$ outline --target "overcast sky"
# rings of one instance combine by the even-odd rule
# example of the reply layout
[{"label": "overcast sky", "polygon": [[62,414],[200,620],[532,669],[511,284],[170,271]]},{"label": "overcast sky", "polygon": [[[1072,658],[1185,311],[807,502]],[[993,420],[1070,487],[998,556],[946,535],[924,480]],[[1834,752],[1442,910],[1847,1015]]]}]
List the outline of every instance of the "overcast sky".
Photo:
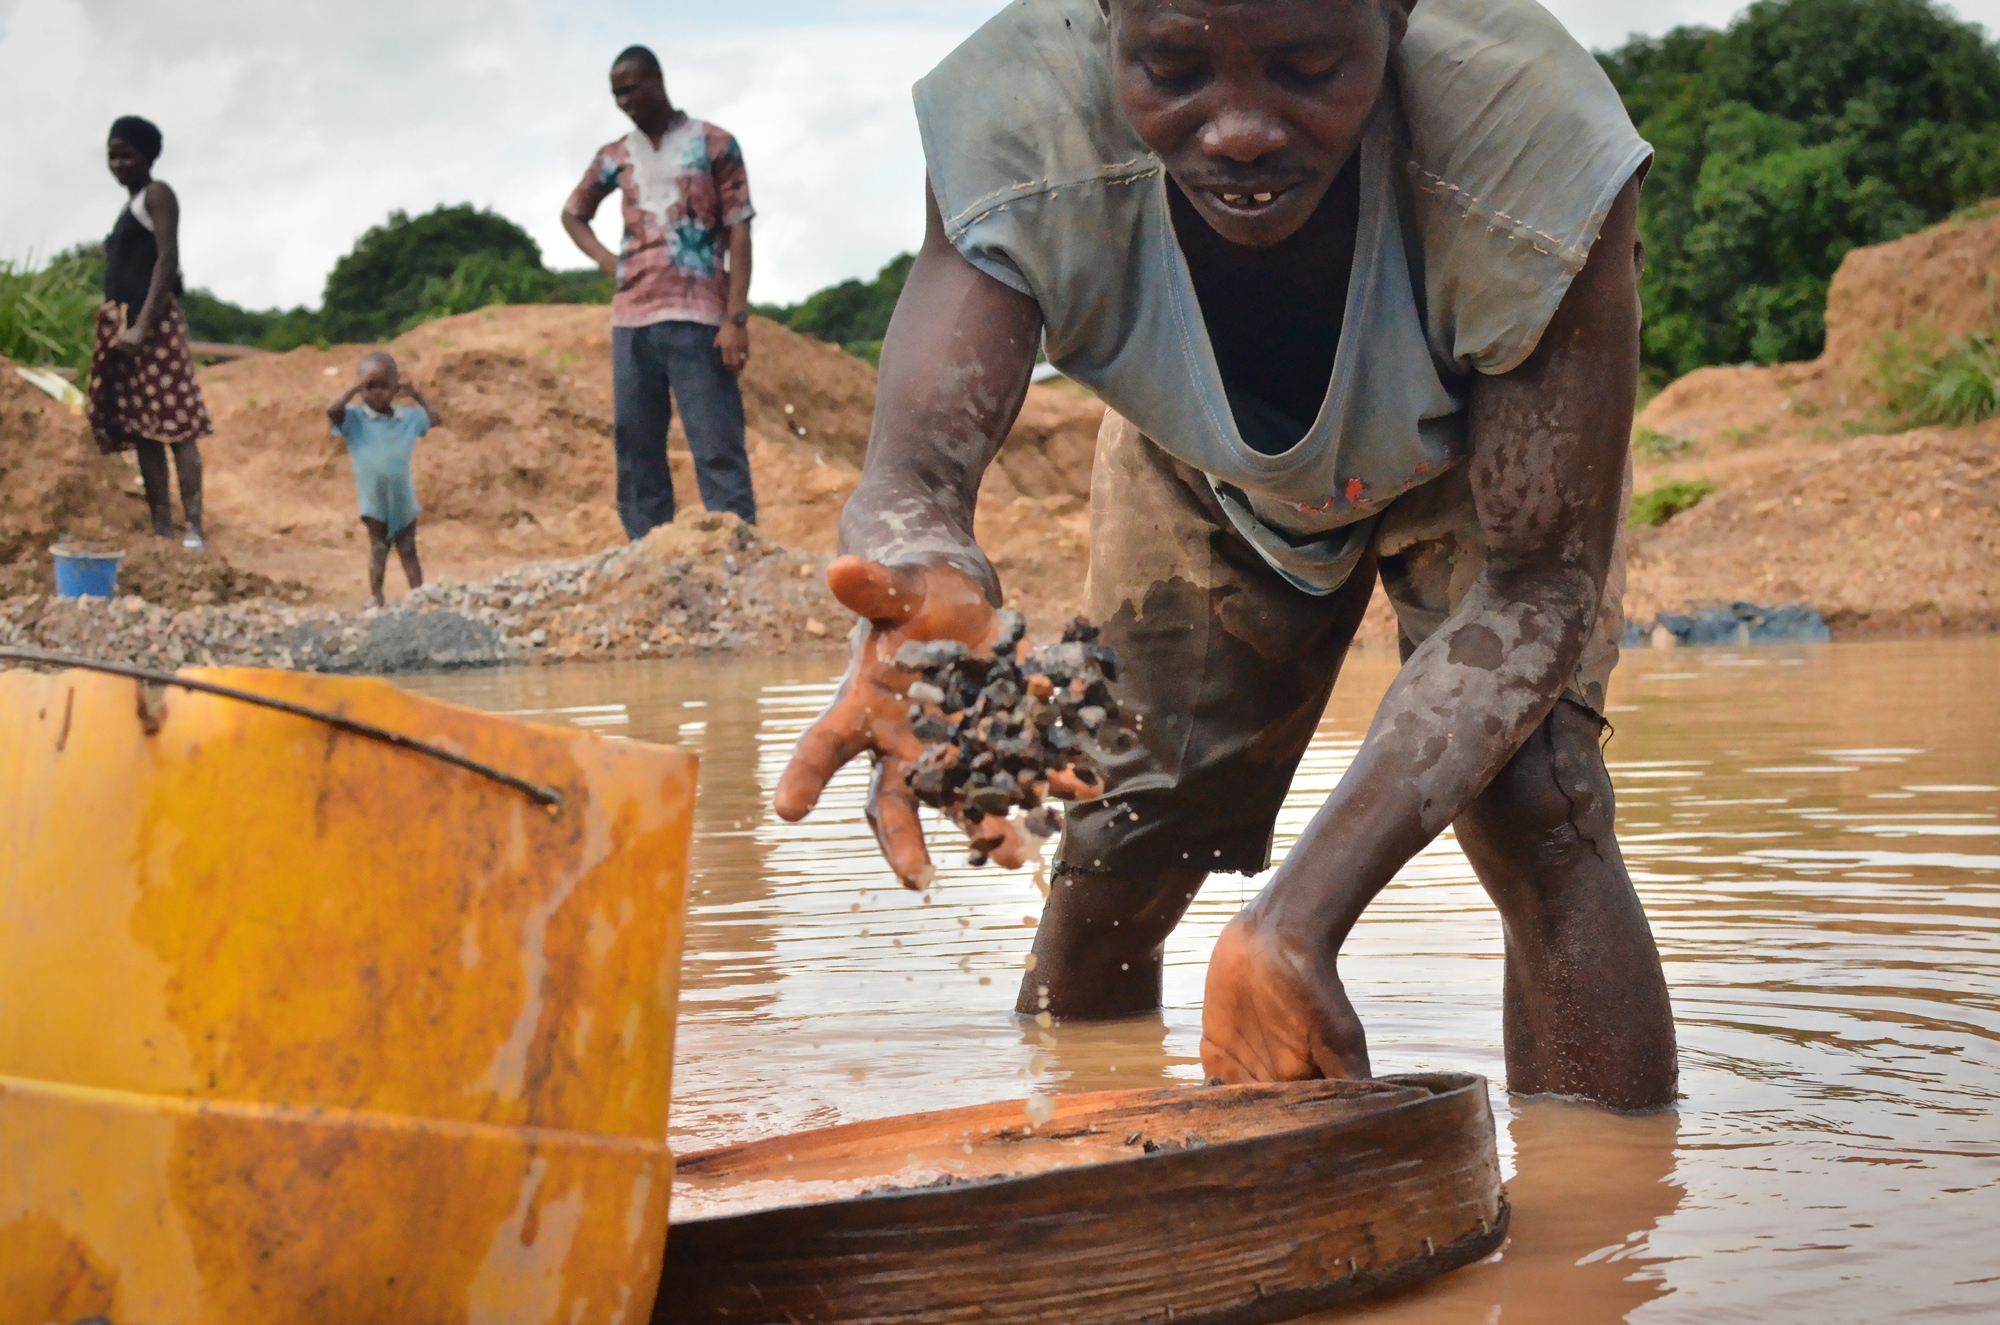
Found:
[{"label": "overcast sky", "polygon": [[[557,222],[561,204],[599,145],[629,129],[606,93],[606,63],[625,43],[646,42],[661,55],[675,102],[735,133],[746,153],[758,215],[754,299],[786,303],[847,276],[867,275],[920,238],[922,164],[908,87],[1000,5],[997,0],[579,0],[559,5],[522,0],[354,0],[342,5],[261,0],[0,0],[0,259],[42,255],[107,233],[122,197],[102,165],[105,130],[118,113],[142,113],[161,125],[167,146],[158,171],[182,197],[184,269],[189,282],[251,307],[317,303],[329,265],[387,213],[471,200],[524,224],[556,267],[582,263]],[[1723,24],[1739,6],[1731,0],[1544,0],[1586,46],[1616,46],[1639,20],[1648,33],[1691,22]],[[1963,0],[1958,11],[1993,28],[2000,0]],[[616,244],[616,207],[600,212],[599,234]]]}]

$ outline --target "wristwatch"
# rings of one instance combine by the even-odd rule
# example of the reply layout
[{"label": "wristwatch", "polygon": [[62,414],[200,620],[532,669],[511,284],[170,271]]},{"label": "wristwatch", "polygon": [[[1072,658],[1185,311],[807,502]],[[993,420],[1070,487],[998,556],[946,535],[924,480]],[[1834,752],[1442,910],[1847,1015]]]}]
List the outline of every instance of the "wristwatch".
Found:
[{"label": "wristwatch", "polygon": [[746,327],[751,315],[748,310],[741,310],[731,315],[729,321],[738,328]]}]

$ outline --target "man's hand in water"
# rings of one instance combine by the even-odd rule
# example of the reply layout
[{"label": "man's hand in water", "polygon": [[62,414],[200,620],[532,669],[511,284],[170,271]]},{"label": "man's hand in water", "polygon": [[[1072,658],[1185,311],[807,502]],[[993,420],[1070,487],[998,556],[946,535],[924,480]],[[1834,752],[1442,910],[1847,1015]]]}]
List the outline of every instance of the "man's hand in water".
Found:
[{"label": "man's hand in water", "polygon": [[[847,674],[831,704],[802,737],[775,793],[774,806],[781,818],[794,823],[808,814],[835,773],[857,755],[870,751],[878,758],[867,804],[867,815],[887,862],[906,887],[922,890],[934,876],[908,775],[924,749],[909,725],[907,689],[919,677],[894,666],[894,655],[905,642],[951,639],[980,650],[991,646],[998,634],[997,616],[980,586],[964,573],[946,566],[907,563],[891,566],[850,556],[835,561],[828,571],[828,584],[839,601],[863,618]],[[988,818],[973,845],[1009,869],[1024,861],[1017,828]]]},{"label": "man's hand in water", "polygon": [[1230,1083],[1336,1078],[1365,1079],[1371,1075],[1363,1030],[1336,974],[1333,955],[1310,938],[1295,938],[1253,925],[1240,915],[1227,924],[1212,953],[1207,973],[1200,1052],[1205,1075]]}]

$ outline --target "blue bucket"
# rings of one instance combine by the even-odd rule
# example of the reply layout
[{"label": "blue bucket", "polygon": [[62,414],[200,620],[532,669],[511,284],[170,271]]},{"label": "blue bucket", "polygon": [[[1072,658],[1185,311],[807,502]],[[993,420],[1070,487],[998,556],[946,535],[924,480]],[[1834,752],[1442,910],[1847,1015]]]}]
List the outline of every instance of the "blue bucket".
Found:
[{"label": "blue bucket", "polygon": [[115,596],[118,567],[123,553],[94,553],[58,547],[51,550],[54,562],[57,595],[66,599],[85,596],[107,598]]}]

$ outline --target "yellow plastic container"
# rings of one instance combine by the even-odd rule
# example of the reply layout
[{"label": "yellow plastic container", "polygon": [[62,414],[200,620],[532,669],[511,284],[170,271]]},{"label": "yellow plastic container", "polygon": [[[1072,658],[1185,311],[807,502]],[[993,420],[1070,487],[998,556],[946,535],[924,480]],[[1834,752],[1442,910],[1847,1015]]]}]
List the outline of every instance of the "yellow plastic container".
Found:
[{"label": "yellow plastic container", "polygon": [[665,1143],[696,765],[686,752],[500,719],[410,695],[386,683],[244,669],[189,674],[377,723],[562,792],[558,813],[507,786],[416,753],[238,702],[88,673],[0,673],[0,1325],[43,1325],[104,1315],[120,1325],[645,1322],[667,1230],[672,1161]]}]

